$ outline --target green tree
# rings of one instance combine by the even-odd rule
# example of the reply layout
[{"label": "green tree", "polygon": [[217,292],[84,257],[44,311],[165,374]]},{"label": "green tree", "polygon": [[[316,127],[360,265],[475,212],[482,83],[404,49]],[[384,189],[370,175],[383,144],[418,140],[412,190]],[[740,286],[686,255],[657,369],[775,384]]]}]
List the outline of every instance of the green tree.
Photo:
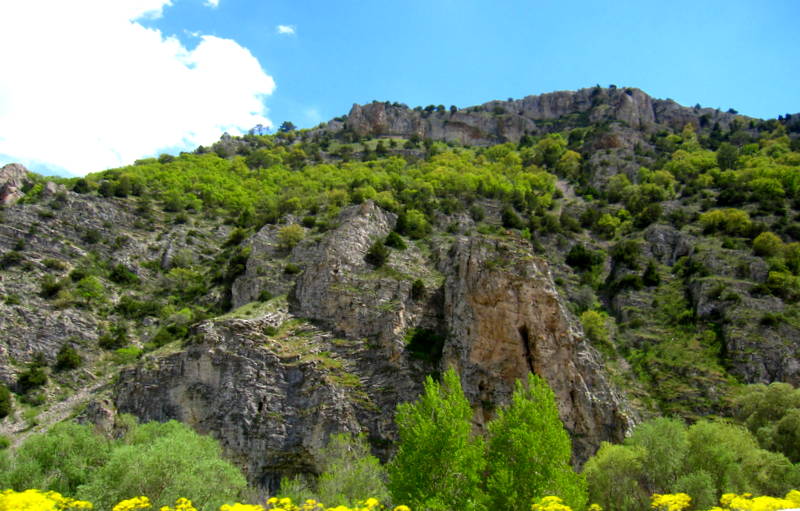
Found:
[{"label": "green tree", "polygon": [[30,488],[39,488],[57,491],[66,495],[75,495],[79,486],[88,482],[92,474],[108,460],[112,443],[102,436],[94,434],[89,426],[65,422],[57,424],[45,433],[31,436],[19,447],[10,461],[10,466],[0,477],[0,486],[13,488],[18,491]]},{"label": "green tree", "polygon": [[610,338],[607,324],[609,319],[607,314],[593,310],[586,310],[580,315],[580,320],[587,338],[597,347],[604,350],[611,349]]},{"label": "green tree", "polygon": [[0,383],[0,419],[1,419],[9,415],[13,410],[13,403],[11,393],[7,386],[4,384]]},{"label": "green tree", "polygon": [[647,451],[641,447],[636,446],[614,445],[603,441],[597,453],[586,462],[583,472],[588,484],[590,501],[601,505],[603,509],[619,511],[637,511],[649,508],[649,494],[640,486],[639,481],[643,467],[646,462]]},{"label": "green tree", "polygon": [[783,250],[783,242],[777,235],[769,231],[765,231],[760,234],[754,239],[752,244],[754,253],[761,256],[769,257],[777,255]]},{"label": "green tree", "polygon": [[293,223],[288,225],[287,225],[280,228],[277,235],[280,246],[286,250],[290,250],[304,239],[305,233],[304,229],[298,224]]},{"label": "green tree", "polygon": [[471,434],[472,410],[463,393],[458,375],[451,369],[444,373],[442,384],[437,383],[429,375],[426,379],[424,392],[416,402],[398,404],[396,417],[399,439],[397,453],[388,465],[389,489],[395,502],[406,504],[413,509],[475,509],[479,507],[483,498],[480,486],[481,475],[485,465],[483,440]]},{"label": "green tree", "polygon": [[686,427],[681,420],[666,418],[659,418],[640,424],[626,440],[626,444],[644,448],[647,453],[647,461],[642,467],[644,486],[648,494],[669,492],[683,471],[684,461],[688,453],[689,444]]},{"label": "green tree", "polygon": [[738,151],[736,147],[727,142],[723,142],[719,147],[717,151],[716,158],[717,164],[721,170],[735,169],[737,164],[738,156]]},{"label": "green tree", "polygon": [[132,496],[145,495],[149,497],[155,509],[174,503],[177,498],[189,496],[198,509],[217,509],[222,503],[236,499],[246,486],[246,482],[239,470],[222,458],[219,444],[210,437],[198,435],[186,425],[173,421],[165,423],[150,423],[133,427],[123,440],[123,444],[112,451],[106,463],[94,472],[90,480],[78,490],[78,497],[93,502],[98,509],[110,509],[115,503]]},{"label": "green tree", "polygon": [[284,121],[280,126],[278,129],[279,134],[280,133],[287,133],[296,130],[296,126],[290,121]]},{"label": "green tree", "polygon": [[527,511],[532,500],[549,495],[557,495],[574,509],[583,509],[586,503],[586,483],[583,476],[575,473],[570,465],[571,441],[559,417],[553,392],[544,380],[535,375],[529,375],[526,384],[517,381],[511,404],[506,408],[500,410],[496,418],[488,424],[486,489],[492,509]]},{"label": "green tree", "polygon": [[67,344],[63,344],[59,350],[56,358],[55,369],[61,371],[74,369],[80,366],[82,362],[82,359],[75,348]]},{"label": "green tree", "polygon": [[390,254],[388,249],[382,240],[377,240],[370,247],[365,256],[365,261],[376,267],[380,267],[384,265],[388,259]]},{"label": "green tree", "polygon": [[794,463],[800,462],[800,389],[796,389],[786,383],[776,382],[769,385],[757,384],[744,387],[734,401],[734,410],[736,418],[754,434],[762,448],[775,450],[783,453]]},{"label": "green tree", "polygon": [[534,147],[536,155],[536,163],[542,165],[552,168],[556,167],[560,159],[567,149],[567,142],[560,133],[548,135],[537,143]]},{"label": "green tree", "polygon": [[369,445],[364,435],[354,436],[347,434],[339,434],[330,436],[327,446],[316,453],[316,457],[321,463],[322,472],[317,482],[316,497],[328,507],[342,505],[354,507],[367,496],[375,498],[382,502],[387,502],[389,497],[386,485],[386,472],[378,459],[371,455]]}]

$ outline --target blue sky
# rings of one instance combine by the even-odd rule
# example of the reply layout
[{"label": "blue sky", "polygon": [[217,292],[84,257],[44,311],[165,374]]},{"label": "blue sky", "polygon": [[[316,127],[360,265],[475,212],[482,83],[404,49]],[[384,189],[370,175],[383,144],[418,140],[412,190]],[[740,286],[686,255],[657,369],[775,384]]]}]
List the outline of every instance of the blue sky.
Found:
[{"label": "blue sky", "polygon": [[[517,97],[549,91],[612,84],[638,87],[657,97],[670,97],[685,104],[737,109],[744,114],[765,118],[800,110],[800,36],[800,2],[706,1],[676,2],[435,1],[375,2],[322,2],[222,0],[213,13],[190,1],[178,2],[154,25],[171,34],[186,29],[230,37],[251,50],[278,85],[267,102],[273,121],[290,120],[303,127],[347,112],[352,104],[379,99],[421,105],[445,103],[465,106],[500,98]],[[277,24],[294,26],[297,32],[291,36],[275,33]]]},{"label": "blue sky", "polygon": [[[131,5],[126,11],[105,8],[104,0],[75,0],[72,11],[58,18],[71,31],[45,39],[39,59],[53,58],[45,51],[66,46],[72,50],[60,59],[83,69],[85,78],[61,97],[58,77],[49,75],[31,83],[52,82],[35,97],[54,95],[54,101],[40,105],[31,99],[29,108],[3,118],[3,80],[0,76],[0,163],[21,160],[35,170],[60,169],[79,174],[129,162],[136,158],[213,142],[222,131],[246,130],[257,122],[278,124],[287,119],[304,128],[348,112],[352,104],[380,100],[401,101],[411,106],[433,104],[468,106],[488,101],[601,84],[638,87],[655,97],[673,99],[683,104],[737,109],[742,114],[767,118],[800,111],[800,51],[800,1],[756,1],[601,2],[408,0],[404,2],[357,1],[173,0],[116,0]],[[6,136],[27,112],[32,118],[52,120],[66,134],[78,118],[81,138],[67,139],[59,150],[44,150],[21,135]],[[29,62],[2,62],[5,76],[38,76]],[[98,34],[78,51],[70,47],[74,32]],[[0,7],[1,18],[14,20],[14,6]],[[6,104],[29,105],[9,92]],[[61,0],[27,0],[25,4],[58,4]],[[81,104],[81,109],[62,112],[60,104]],[[116,45],[117,33],[125,33],[133,25],[128,38]],[[25,18],[11,25],[25,27]],[[6,89],[19,93],[13,83]]]}]

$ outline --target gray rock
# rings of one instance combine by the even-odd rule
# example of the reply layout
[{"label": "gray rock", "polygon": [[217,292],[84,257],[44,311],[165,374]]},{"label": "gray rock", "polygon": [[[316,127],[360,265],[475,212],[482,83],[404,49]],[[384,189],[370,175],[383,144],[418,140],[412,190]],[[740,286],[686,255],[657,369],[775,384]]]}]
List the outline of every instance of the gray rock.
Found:
[{"label": "gray rock", "polygon": [[0,205],[8,206],[13,204],[25,195],[21,189],[30,182],[27,169],[23,165],[16,163],[12,163],[4,166],[0,170]]}]

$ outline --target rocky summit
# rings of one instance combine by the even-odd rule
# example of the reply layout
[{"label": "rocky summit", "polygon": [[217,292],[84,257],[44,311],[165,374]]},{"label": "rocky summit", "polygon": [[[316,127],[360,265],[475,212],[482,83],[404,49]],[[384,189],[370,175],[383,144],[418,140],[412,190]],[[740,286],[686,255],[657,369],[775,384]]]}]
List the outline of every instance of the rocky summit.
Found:
[{"label": "rocky summit", "polygon": [[480,433],[512,395],[516,381],[533,372],[546,380],[556,397],[560,417],[572,439],[574,465],[581,466],[605,442],[621,442],[638,422],[661,414],[689,419],[731,415],[731,397],[747,384],[800,381],[800,123],[797,115],[769,121],[652,98],[638,89],[597,87],[463,107],[411,107],[391,102],[356,105],[346,115],[309,130],[282,129],[274,135],[228,136],[194,152],[140,160],[129,166],[74,179],[44,178],[15,163],[0,168],[0,383],[13,392],[0,429],[15,444],[57,422],[73,418],[113,434],[129,413],[143,421],[175,419],[216,438],[253,485],[275,489],[283,476],[320,472],[319,452],[333,432],[366,433],[374,453],[384,460],[393,455],[397,433],[394,418],[397,404],[417,399],[426,380],[454,367],[474,411],[473,429]]}]

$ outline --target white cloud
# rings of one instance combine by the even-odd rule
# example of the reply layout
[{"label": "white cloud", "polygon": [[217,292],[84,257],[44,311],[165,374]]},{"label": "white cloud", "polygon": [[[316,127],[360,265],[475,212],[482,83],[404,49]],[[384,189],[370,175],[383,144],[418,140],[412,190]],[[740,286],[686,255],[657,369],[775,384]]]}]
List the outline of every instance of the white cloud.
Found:
[{"label": "white cloud", "polygon": [[276,88],[273,79],[265,73],[255,56],[232,40],[201,34],[199,44],[190,51],[177,40],[133,21],[143,16],[158,17],[170,0],[27,0],[23,2],[0,2],[0,19],[5,20],[0,35],[0,91],[0,152],[24,163],[32,162],[81,174],[125,164],[167,148],[190,149],[216,141],[222,132],[239,133],[259,124],[273,125],[265,116],[264,98]]},{"label": "white cloud", "polygon": [[292,25],[277,25],[276,30],[277,34],[290,35],[295,35],[296,33],[296,27]]},{"label": "white cloud", "polygon": [[208,7],[214,8],[218,7],[219,3],[220,0],[207,0],[205,3],[205,5],[210,6]]}]

